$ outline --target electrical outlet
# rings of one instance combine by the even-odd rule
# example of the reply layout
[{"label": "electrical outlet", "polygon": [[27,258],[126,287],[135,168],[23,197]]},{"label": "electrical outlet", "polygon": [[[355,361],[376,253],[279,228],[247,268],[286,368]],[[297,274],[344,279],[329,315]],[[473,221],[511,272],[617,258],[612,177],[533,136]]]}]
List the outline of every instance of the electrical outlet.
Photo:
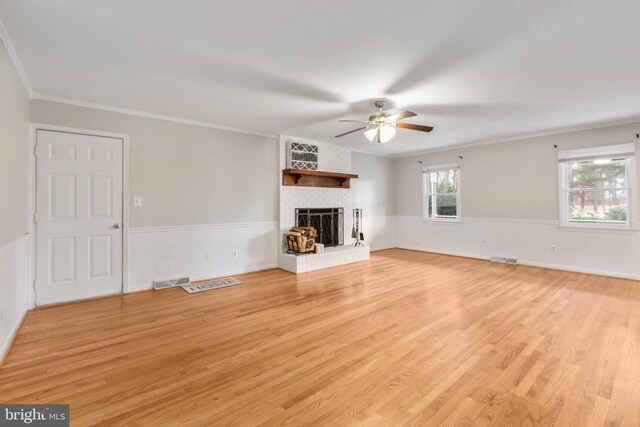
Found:
[{"label": "electrical outlet", "polygon": [[232,258],[237,258],[238,256],[238,250],[236,249],[232,251]]},{"label": "electrical outlet", "polygon": [[210,253],[208,253],[207,256],[207,262],[212,262],[213,260],[213,255]]},{"label": "electrical outlet", "polygon": [[134,208],[135,207],[141,207],[142,205],[142,198],[139,196],[135,196],[133,199]]},{"label": "electrical outlet", "polygon": [[481,247],[486,247],[486,242],[485,240],[481,240],[480,243]]}]

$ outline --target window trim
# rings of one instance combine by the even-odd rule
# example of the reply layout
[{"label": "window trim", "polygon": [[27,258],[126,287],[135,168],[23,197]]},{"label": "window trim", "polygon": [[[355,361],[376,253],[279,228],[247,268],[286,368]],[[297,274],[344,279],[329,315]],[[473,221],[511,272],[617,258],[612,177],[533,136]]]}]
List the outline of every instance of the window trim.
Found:
[{"label": "window trim", "polygon": [[[461,165],[457,163],[453,164],[448,164],[425,167],[422,171],[422,197],[423,221],[443,223],[458,223],[462,222],[462,205],[461,201],[462,183],[462,174]],[[429,217],[428,212],[428,203],[429,191],[427,182],[429,173],[441,171],[445,171],[447,170],[457,170],[456,195],[456,209],[457,215],[454,217]]]},{"label": "window trim", "polygon": [[[558,151],[558,187],[559,209],[559,229],[626,230],[636,230],[637,224],[637,213],[635,207],[637,181],[636,176],[635,143],[631,143],[572,150]],[[569,205],[567,196],[570,191],[568,169],[564,166],[570,162],[592,160],[614,157],[624,159],[625,165],[627,200],[627,220],[625,224],[617,224],[610,222],[571,222],[568,217],[568,211]]]}]

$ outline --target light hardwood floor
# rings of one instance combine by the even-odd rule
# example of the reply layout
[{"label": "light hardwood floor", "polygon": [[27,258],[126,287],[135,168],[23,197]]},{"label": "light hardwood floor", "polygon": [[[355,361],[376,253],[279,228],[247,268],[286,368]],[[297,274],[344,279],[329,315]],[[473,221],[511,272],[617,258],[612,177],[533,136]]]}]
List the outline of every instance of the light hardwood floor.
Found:
[{"label": "light hardwood floor", "polygon": [[296,276],[278,269],[242,275],[243,285],[192,295],[178,289],[141,293],[40,309],[29,313],[0,372],[0,403],[71,403],[72,425],[227,425],[453,425],[609,425],[636,426],[640,424],[640,282],[519,266],[507,266],[476,260],[395,249],[374,253],[370,261]]}]

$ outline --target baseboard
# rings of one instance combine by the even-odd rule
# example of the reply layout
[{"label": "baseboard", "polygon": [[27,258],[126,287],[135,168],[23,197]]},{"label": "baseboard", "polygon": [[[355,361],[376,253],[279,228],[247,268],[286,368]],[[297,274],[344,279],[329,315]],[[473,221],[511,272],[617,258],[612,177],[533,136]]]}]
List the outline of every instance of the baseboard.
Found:
[{"label": "baseboard", "polygon": [[238,275],[274,269],[279,266],[276,264],[270,264],[266,265],[260,266],[241,270],[218,273],[211,275],[191,276],[191,281],[193,282],[197,281],[210,280],[229,276],[234,275]]},{"label": "baseboard", "polygon": [[[232,270],[224,272],[217,272],[205,275],[193,276],[189,276],[191,281],[192,282],[210,280],[217,278],[225,277],[233,275],[237,275],[250,273],[274,269],[278,267],[277,264],[268,264],[260,266],[253,267],[241,270]],[[130,286],[127,294],[143,291],[149,290],[153,290],[153,284],[147,284],[149,285],[135,286]]]},{"label": "baseboard", "polygon": [[[640,275],[634,275],[594,269],[590,269],[560,265],[541,263],[523,260],[519,260],[517,265],[529,266],[530,267],[550,269],[571,272],[622,279],[640,281]],[[401,249],[445,255],[476,259],[480,260],[489,261],[489,257],[482,255],[465,253],[459,252],[445,251],[433,249],[407,246],[398,246],[397,249]]]},{"label": "baseboard", "polygon": [[2,367],[7,356],[13,344],[15,338],[24,321],[29,310],[25,310],[16,326],[12,329],[12,333],[8,336],[5,342],[0,350],[0,368]]},{"label": "baseboard", "polygon": [[613,272],[603,270],[579,268],[580,267],[571,267],[527,261],[519,261],[519,264],[533,267],[564,271],[580,273],[598,276],[610,277],[613,278],[640,281],[640,275],[636,275]]},{"label": "baseboard", "polygon": [[43,304],[37,306],[32,310],[45,310],[51,308],[57,308],[55,307],[74,305],[84,303],[97,301],[112,298],[120,297],[125,294],[121,292],[117,293],[113,293],[104,295],[91,296],[84,298],[80,298],[60,301]]},{"label": "baseboard", "polygon": [[410,250],[412,251],[432,253],[444,255],[454,256],[458,257],[475,259],[489,261],[489,257],[483,255],[459,252],[455,251],[446,251],[428,248],[424,248],[411,246],[396,246],[396,249]]}]

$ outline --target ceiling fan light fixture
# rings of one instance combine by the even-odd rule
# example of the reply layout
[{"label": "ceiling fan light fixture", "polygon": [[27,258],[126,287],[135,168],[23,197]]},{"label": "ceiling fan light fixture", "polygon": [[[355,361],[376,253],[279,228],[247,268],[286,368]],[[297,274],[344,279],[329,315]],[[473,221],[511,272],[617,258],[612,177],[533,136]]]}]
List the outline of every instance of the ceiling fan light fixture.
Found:
[{"label": "ceiling fan light fixture", "polygon": [[380,143],[385,143],[391,140],[394,136],[396,132],[396,127],[390,124],[383,124],[380,128]]},{"label": "ceiling fan light fixture", "polygon": [[372,143],[375,139],[379,143],[388,143],[395,135],[397,127],[422,132],[431,132],[434,127],[401,122],[399,121],[418,115],[410,111],[406,111],[399,113],[390,113],[382,110],[385,104],[384,101],[376,101],[375,105],[380,111],[369,116],[368,120],[346,120],[348,119],[338,120],[341,122],[352,122],[361,123],[361,127],[340,134],[335,136],[337,138],[341,137],[364,130],[365,137]]},{"label": "ceiling fan light fixture", "polygon": [[375,139],[377,132],[378,127],[372,127],[364,132],[365,137],[371,142]]}]

